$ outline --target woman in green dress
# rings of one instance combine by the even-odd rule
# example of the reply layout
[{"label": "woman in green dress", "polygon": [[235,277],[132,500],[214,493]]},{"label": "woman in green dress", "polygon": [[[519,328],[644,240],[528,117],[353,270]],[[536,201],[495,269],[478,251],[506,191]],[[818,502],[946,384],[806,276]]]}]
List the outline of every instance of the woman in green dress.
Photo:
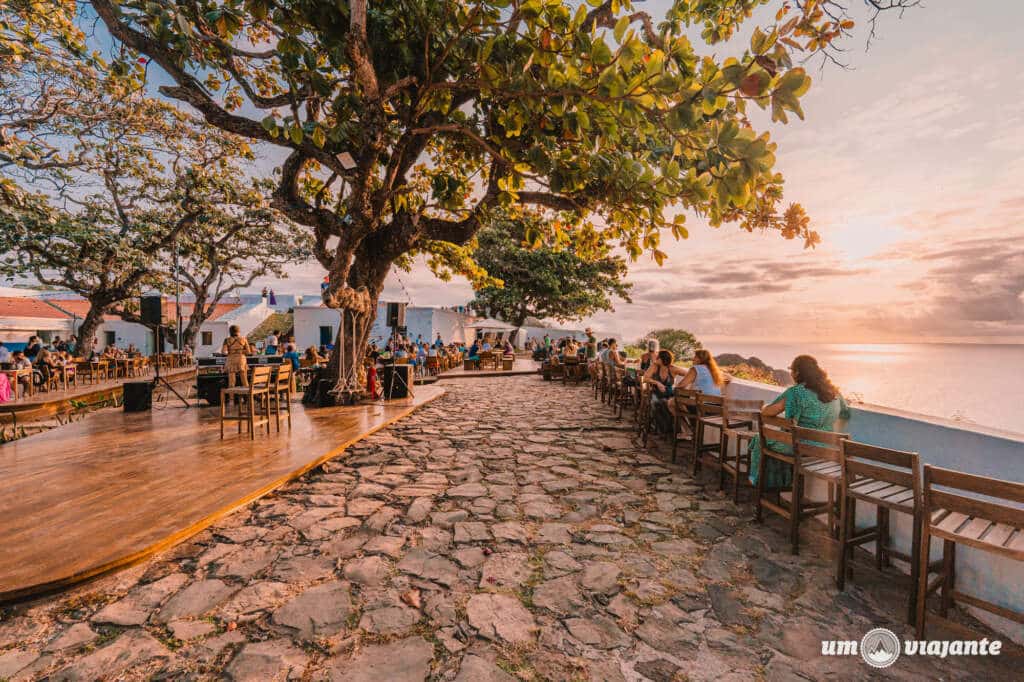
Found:
[{"label": "woman in green dress", "polygon": [[[836,419],[848,419],[850,414],[847,404],[813,356],[799,355],[793,362],[790,368],[795,384],[782,393],[776,400],[762,408],[761,413],[765,416],[783,416],[794,421],[799,427],[833,432]],[[788,488],[792,483],[792,467],[770,458],[766,461],[764,489]],[[751,459],[749,477],[751,484],[757,485],[761,456],[760,437],[755,437],[750,444]],[[769,440],[772,449],[782,452],[792,452],[788,445]]]}]

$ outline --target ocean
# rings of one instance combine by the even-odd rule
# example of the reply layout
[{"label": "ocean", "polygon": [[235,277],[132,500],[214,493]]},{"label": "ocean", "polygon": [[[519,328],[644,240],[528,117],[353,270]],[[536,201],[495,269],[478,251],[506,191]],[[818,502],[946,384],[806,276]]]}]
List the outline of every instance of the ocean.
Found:
[{"label": "ocean", "polygon": [[797,354],[813,354],[848,400],[862,402],[1024,434],[1024,345],[950,344],[847,344],[746,342],[717,338],[704,341],[704,345],[714,354],[735,353],[748,357],[755,356],[776,369],[786,369]]}]

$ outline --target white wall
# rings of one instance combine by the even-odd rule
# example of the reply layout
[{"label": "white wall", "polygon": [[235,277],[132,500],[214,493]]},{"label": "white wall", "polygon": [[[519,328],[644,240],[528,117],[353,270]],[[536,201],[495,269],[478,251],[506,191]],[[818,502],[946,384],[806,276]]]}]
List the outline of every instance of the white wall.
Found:
[{"label": "white wall", "polygon": [[71,333],[71,320],[55,318],[29,318],[14,317],[10,318],[0,318],[0,341],[19,343],[27,343],[29,336],[37,335],[41,332],[48,332],[66,339]]},{"label": "white wall", "polygon": [[330,326],[332,343],[337,334],[340,323],[340,315],[339,310],[317,306],[298,306],[293,309],[293,324],[296,347],[300,353],[310,346],[319,347],[320,343],[319,328],[323,326]]},{"label": "white wall", "polygon": [[153,333],[149,328],[138,323],[118,320],[105,320],[98,328],[96,335],[98,342],[98,351],[106,347],[106,333],[110,331],[115,333],[115,345],[119,348],[126,349],[129,344],[133,344],[143,355],[151,355],[155,349]]},{"label": "white wall", "polygon": [[[961,424],[947,420],[861,403],[852,408],[849,423],[836,426],[857,441],[900,450],[918,452],[923,463],[1004,480],[1024,482],[1024,436]],[[1024,570],[1021,563],[959,545],[957,549],[957,588],[965,593],[977,596],[1019,613],[1024,612]],[[782,391],[779,387],[733,379],[726,392],[727,396],[739,399],[759,399],[769,403]],[[971,607],[972,614],[1019,644],[1024,643],[1024,626]],[[910,554],[911,518],[904,514],[892,514],[890,523],[895,545]],[[861,503],[858,507],[858,527],[874,525],[874,507]],[[812,499],[827,499],[825,485],[816,481],[808,486],[807,493]],[[940,558],[941,542],[932,541],[932,559]],[[906,574],[910,568],[894,561]],[[874,545],[863,545],[872,551]]]}]

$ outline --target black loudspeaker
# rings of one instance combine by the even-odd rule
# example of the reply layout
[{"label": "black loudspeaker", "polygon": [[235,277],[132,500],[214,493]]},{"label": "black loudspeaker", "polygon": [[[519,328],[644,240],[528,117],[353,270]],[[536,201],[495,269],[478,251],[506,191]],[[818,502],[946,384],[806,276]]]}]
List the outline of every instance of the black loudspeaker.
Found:
[{"label": "black loudspeaker", "polygon": [[209,405],[214,406],[220,405],[220,389],[227,388],[228,380],[226,374],[198,375],[196,385],[198,398],[206,400]]},{"label": "black loudspeaker", "polygon": [[152,399],[153,387],[150,382],[126,382],[123,387],[123,395],[124,399],[123,406],[125,412],[141,412],[150,410],[152,407]]},{"label": "black loudspeaker", "polygon": [[405,323],[406,303],[400,303],[392,302],[387,304],[387,326],[391,328],[404,327]]},{"label": "black loudspeaker", "polygon": [[412,365],[383,365],[381,375],[381,381],[383,396],[387,399],[407,398],[409,395],[409,387],[412,381],[411,369]]},{"label": "black loudspeaker", "polygon": [[150,326],[154,326],[163,324],[162,304],[162,296],[158,295],[144,296],[140,297],[140,316],[143,324]]}]

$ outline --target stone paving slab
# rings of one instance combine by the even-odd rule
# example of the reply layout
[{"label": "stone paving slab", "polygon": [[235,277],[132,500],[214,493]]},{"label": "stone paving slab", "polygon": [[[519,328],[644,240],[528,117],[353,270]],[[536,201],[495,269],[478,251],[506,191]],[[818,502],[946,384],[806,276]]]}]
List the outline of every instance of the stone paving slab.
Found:
[{"label": "stone paving slab", "polygon": [[[6,609],[0,619],[0,679],[391,680],[727,680],[874,679],[880,675],[857,658],[822,657],[821,639],[858,639],[872,627],[885,626],[906,637],[903,582],[860,572],[844,594],[832,587],[830,561],[813,542],[798,558],[790,555],[780,525],[752,525],[749,506],[735,506],[712,485],[688,477],[681,467],[667,463],[667,448],[656,442],[646,452],[633,440],[629,417],[619,421],[583,387],[567,387],[532,376],[457,382],[443,398],[349,449],[347,454],[249,506],[160,557],[66,594]],[[1016,673],[1009,648],[1001,659],[902,658],[883,675],[896,679],[1012,679]]]}]

